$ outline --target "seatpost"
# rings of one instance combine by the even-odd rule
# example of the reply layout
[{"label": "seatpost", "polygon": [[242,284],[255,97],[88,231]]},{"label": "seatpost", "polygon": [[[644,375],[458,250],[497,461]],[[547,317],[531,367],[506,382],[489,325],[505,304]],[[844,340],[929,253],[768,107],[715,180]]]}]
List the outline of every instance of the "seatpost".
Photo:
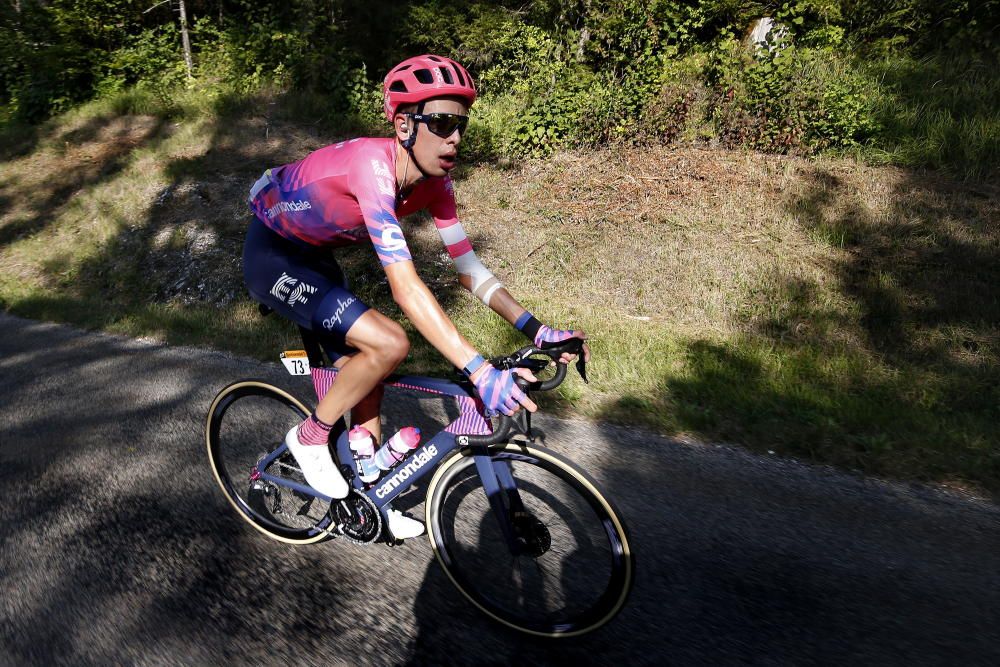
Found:
[{"label": "seatpost", "polygon": [[300,333],[308,358],[311,367],[325,367],[326,365],[318,340],[314,332],[298,324]]}]

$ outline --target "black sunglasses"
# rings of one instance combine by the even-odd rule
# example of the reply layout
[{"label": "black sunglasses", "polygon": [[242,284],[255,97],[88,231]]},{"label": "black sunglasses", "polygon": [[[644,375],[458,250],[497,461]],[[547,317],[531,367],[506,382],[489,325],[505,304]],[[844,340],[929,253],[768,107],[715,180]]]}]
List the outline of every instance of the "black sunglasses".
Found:
[{"label": "black sunglasses", "polygon": [[469,120],[468,116],[448,113],[432,113],[428,114],[407,114],[415,121],[425,123],[430,131],[439,137],[446,138],[450,136],[457,129],[461,135],[465,133]]}]

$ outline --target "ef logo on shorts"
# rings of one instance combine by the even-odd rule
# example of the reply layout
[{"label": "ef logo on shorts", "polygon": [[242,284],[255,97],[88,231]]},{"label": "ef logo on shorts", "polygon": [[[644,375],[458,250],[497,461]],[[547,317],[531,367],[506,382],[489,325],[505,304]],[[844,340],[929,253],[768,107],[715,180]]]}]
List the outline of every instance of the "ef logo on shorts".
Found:
[{"label": "ef logo on shorts", "polygon": [[304,303],[308,302],[307,294],[312,294],[316,292],[317,288],[300,281],[283,272],[281,277],[275,283],[269,292],[277,299],[288,304],[293,307],[299,302]]}]

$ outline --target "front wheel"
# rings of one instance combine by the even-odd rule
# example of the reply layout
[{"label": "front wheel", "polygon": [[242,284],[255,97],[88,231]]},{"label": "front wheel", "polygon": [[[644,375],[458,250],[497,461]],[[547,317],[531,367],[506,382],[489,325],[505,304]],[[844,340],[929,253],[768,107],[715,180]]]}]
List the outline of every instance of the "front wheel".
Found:
[{"label": "front wheel", "polygon": [[329,538],[331,521],[328,503],[314,496],[299,492],[280,481],[308,485],[291,454],[286,451],[262,469],[260,462],[282,445],[284,437],[288,430],[305,419],[311,413],[299,400],[277,387],[255,380],[244,380],[229,385],[218,394],[210,407],[206,427],[206,439],[209,461],[215,477],[226,497],[242,518],[267,536],[286,543],[307,544]]},{"label": "front wheel", "polygon": [[[471,451],[462,451],[443,462],[429,484],[426,508],[428,535],[439,562],[457,588],[485,614],[517,630],[538,636],[569,637],[599,629],[620,611],[630,591],[634,575],[634,562],[624,524],[619,514],[590,477],[569,460],[540,447],[507,444],[489,449],[489,463],[497,473],[501,490],[490,504]],[[497,517],[505,517],[506,528]]]}]

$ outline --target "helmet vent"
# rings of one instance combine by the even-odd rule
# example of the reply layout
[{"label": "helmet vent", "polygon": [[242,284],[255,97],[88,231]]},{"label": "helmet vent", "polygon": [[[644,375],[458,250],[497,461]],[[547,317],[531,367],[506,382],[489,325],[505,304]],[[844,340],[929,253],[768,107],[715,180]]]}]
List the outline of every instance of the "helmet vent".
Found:
[{"label": "helmet vent", "polygon": [[442,62],[442,61],[439,57],[432,55],[428,55],[427,58],[436,62]]},{"label": "helmet vent", "polygon": [[449,68],[445,67],[441,67],[440,70],[446,83],[450,85],[454,84],[454,79]]},{"label": "helmet vent", "polygon": [[463,76],[460,68],[455,68],[455,72],[458,78],[459,84],[460,85],[464,87],[466,84],[465,80]]},{"label": "helmet vent", "polygon": [[405,83],[401,81],[397,80],[392,83],[389,90],[396,92],[408,92]]},{"label": "helmet vent", "polygon": [[429,84],[433,83],[433,79],[432,75],[429,70],[425,69],[420,69],[413,72],[416,79],[421,83],[425,84]]}]

